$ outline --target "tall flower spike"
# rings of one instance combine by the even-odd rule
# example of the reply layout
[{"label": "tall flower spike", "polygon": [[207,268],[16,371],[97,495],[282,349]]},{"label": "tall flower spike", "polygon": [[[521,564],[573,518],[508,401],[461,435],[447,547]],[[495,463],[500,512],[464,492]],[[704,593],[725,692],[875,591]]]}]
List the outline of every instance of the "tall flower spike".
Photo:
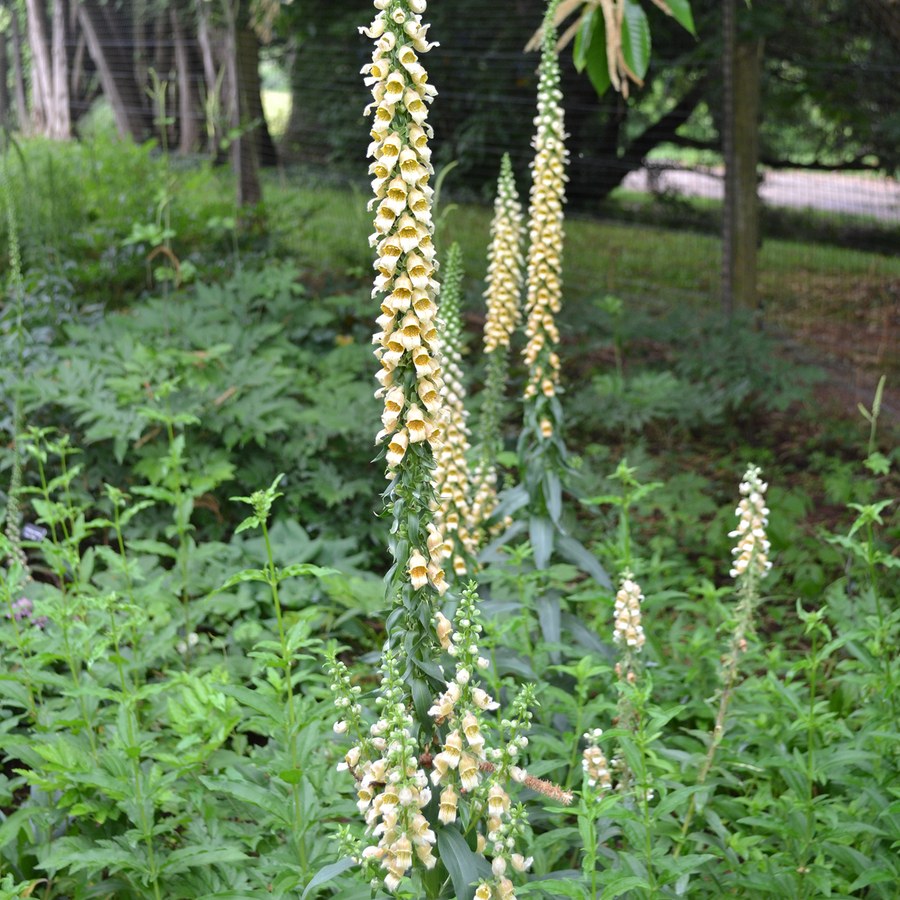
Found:
[{"label": "tall flower spike", "polygon": [[[345,761],[359,782],[358,805],[373,841],[358,857],[392,894],[412,870],[436,866],[435,834],[424,814],[431,798],[427,775],[418,765],[431,723],[416,719],[410,679],[402,677],[399,663],[429,662],[440,653],[430,620],[447,585],[440,559],[435,556],[433,510],[436,498],[431,478],[445,425],[441,372],[441,345],[435,323],[437,285],[431,205],[428,105],[435,94],[419,57],[430,49],[421,19],[426,0],[375,0],[376,16],[370,27],[360,29],[376,42],[371,62],[361,69],[374,98],[366,110],[373,113],[369,154],[373,189],[374,231],[369,242],[376,249],[374,293],[382,308],[374,341],[381,366],[377,396],[384,398],[383,428],[375,440],[383,444],[389,486],[383,497],[393,516],[391,547],[395,562],[387,589],[396,614],[389,617],[383,658],[378,720],[366,732],[350,717],[338,727],[356,731],[359,740]],[[356,709],[343,678],[336,679],[342,709]]]},{"label": "tall flower spike", "polygon": [[768,558],[770,543],[766,536],[765,528],[768,523],[769,510],[765,505],[764,495],[768,485],[760,481],[760,468],[751,466],[747,471],[739,489],[742,497],[735,514],[741,517],[737,529],[729,533],[729,537],[739,537],[739,542],[731,552],[736,558],[730,573],[731,577],[752,580],[765,577],[772,565]]},{"label": "tall flower spike", "polygon": [[[768,558],[770,545],[765,532],[769,513],[764,497],[768,485],[760,480],[761,469],[750,465],[739,488],[742,498],[736,510],[740,520],[737,528],[728,536],[740,538],[732,553],[737,557],[730,573],[738,582],[738,600],[734,612],[731,637],[728,649],[721,659],[721,676],[723,684],[719,697],[719,708],[708,746],[707,753],[698,773],[697,785],[704,784],[713,764],[717,749],[723,737],[728,706],[740,674],[740,657],[748,648],[747,635],[753,632],[755,610],[760,601],[759,584],[773,565]],[[695,811],[695,795],[692,795],[682,829],[682,841],[687,834]],[[676,846],[674,856],[678,856],[684,844]]]},{"label": "tall flower spike", "polygon": [[455,242],[448,252],[445,267],[440,318],[443,334],[442,366],[444,383],[441,393],[448,415],[443,445],[437,454],[437,463],[433,477],[438,503],[435,513],[435,523],[443,538],[443,543],[432,551],[432,562],[439,565],[444,556],[451,558],[454,573],[461,578],[472,569],[477,549],[472,536],[473,524],[470,502],[470,477],[466,453],[470,449],[466,410],[464,404],[466,394],[460,367],[462,329],[459,306],[463,272],[461,250]]},{"label": "tall flower spike", "polygon": [[529,217],[529,246],[526,277],[526,346],[524,355],[529,374],[524,394],[523,424],[517,447],[520,466],[526,474],[524,481],[529,494],[530,531],[536,569],[548,567],[558,535],[565,536],[561,518],[561,498],[565,480],[573,471],[566,466],[567,451],[563,439],[563,411],[557,395],[560,363],[556,350],[560,337],[553,317],[561,307],[561,261],[563,237],[564,167],[567,158],[561,101],[559,64],[555,54],[556,29],[552,21],[558,0],[551,0],[544,18],[536,124]]},{"label": "tall flower spike", "polygon": [[509,349],[512,332],[518,324],[521,316],[519,306],[522,283],[522,269],[524,264],[522,249],[524,233],[522,225],[522,209],[516,187],[509,154],[505,153],[502,159],[491,229],[491,242],[488,254],[487,289],[484,295],[487,300],[487,317],[484,330],[484,351],[490,355],[501,347]]},{"label": "tall flower spike", "polygon": [[391,486],[385,498],[397,515],[394,550],[401,552],[392,589],[394,597],[410,591],[429,603],[446,589],[443,570],[429,552],[428,541],[433,502],[430,473],[443,438],[445,414],[441,390],[441,346],[434,320],[437,314],[435,270],[429,177],[433,174],[427,142],[433,131],[427,124],[428,106],[434,94],[419,56],[434,46],[424,39],[428,27],[421,22],[422,0],[375,0],[378,11],[370,27],[359,29],[376,41],[371,63],[362,68],[374,100],[366,109],[374,114],[369,151],[375,196],[369,206],[377,211],[370,242],[377,252],[374,294],[381,302],[380,330],[374,337],[381,366],[377,396],[384,397],[383,428],[376,440],[386,443],[385,459]]},{"label": "tall flower spike", "polygon": [[509,155],[503,154],[491,229],[492,239],[488,254],[487,314],[484,330],[484,350],[488,357],[480,420],[480,445],[477,466],[474,475],[472,511],[476,543],[481,546],[488,534],[479,526],[489,518],[497,504],[495,458],[501,446],[500,425],[508,372],[508,360],[511,336],[521,317],[519,305],[522,286],[524,261],[522,254],[523,237],[522,213]]},{"label": "tall flower spike", "polygon": [[560,72],[555,50],[557,36],[553,18],[556,2],[549,5],[544,21],[538,94],[538,114],[534,121],[537,129],[533,142],[535,156],[532,166],[529,218],[529,245],[526,282],[527,345],[523,356],[530,372],[524,398],[534,405],[542,439],[547,439],[559,424],[554,419],[552,405],[546,402],[555,395],[559,377],[559,360],[554,348],[558,345],[559,335],[553,318],[561,308],[561,266],[563,238],[563,205],[565,201],[565,167],[568,155],[565,146],[564,116],[561,105]]}]

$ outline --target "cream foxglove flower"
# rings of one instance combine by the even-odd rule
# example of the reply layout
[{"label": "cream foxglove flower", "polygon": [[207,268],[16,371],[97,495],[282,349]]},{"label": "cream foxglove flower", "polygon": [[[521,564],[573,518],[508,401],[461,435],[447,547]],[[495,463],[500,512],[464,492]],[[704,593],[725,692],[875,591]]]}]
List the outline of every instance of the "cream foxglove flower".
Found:
[{"label": "cream foxglove flower", "polygon": [[[535,153],[532,169],[529,216],[529,246],[526,277],[526,335],[529,339],[523,355],[530,372],[525,391],[525,400],[533,400],[539,393],[552,398],[559,376],[559,362],[553,350],[560,338],[552,317],[561,309],[561,260],[563,240],[563,204],[565,200],[565,166],[569,158],[565,146],[564,118],[561,101],[559,64],[555,53],[556,31],[551,15],[545,18],[538,92],[538,114],[535,120],[537,129],[533,142]],[[540,436],[546,440],[553,435],[553,424],[546,416],[540,423]]]}]

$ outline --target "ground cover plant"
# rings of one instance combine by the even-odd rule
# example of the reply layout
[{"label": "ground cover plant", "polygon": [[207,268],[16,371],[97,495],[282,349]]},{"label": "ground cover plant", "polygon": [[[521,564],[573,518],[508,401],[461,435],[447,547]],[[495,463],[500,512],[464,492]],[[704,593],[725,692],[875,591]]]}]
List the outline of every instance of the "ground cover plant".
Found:
[{"label": "ground cover plant", "polygon": [[[375,294],[347,269],[363,255],[354,248],[326,281],[269,259],[262,268],[239,242],[230,249],[230,272],[220,283],[177,284],[173,273],[154,273],[151,293],[105,310],[69,298],[55,309],[37,285],[48,263],[20,253],[17,207],[3,163],[10,277],[2,309],[8,476],[0,574],[0,882],[5,897],[900,897],[897,435],[884,420],[883,385],[862,412],[864,429],[802,414],[817,376],[780,359],[747,320],[721,325],[694,309],[664,316],[616,295],[602,276],[563,294],[564,123],[547,11],[526,254],[511,169],[478,247],[434,230],[422,0],[380,1],[369,30],[372,90]],[[463,265],[489,274],[486,311],[467,294]]]}]

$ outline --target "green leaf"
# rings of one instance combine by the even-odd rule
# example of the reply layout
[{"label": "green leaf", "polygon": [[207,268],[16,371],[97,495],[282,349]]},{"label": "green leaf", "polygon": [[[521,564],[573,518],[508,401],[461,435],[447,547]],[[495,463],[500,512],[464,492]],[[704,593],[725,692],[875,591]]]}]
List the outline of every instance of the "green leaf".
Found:
[{"label": "green leaf", "polygon": [[239,685],[224,684],[217,686],[221,692],[234,698],[244,705],[266,716],[274,723],[279,726],[283,725],[286,713],[284,708],[273,698],[260,690],[255,690]]},{"label": "green leaf", "polygon": [[581,73],[587,65],[587,54],[590,47],[594,24],[594,19],[598,14],[603,15],[597,7],[591,9],[582,17],[580,26],[576,34],[573,47],[573,61],[577,72]]},{"label": "green leaf", "polygon": [[592,15],[586,17],[576,37],[573,54],[581,63],[580,71],[586,68],[588,76],[598,96],[601,97],[611,85],[606,48],[606,31],[604,18],[600,9],[595,9]]},{"label": "green leaf", "polygon": [[551,520],[543,516],[531,516],[529,526],[529,537],[534,553],[534,564],[539,571],[547,568],[552,554],[556,530]]},{"label": "green leaf", "polygon": [[544,891],[552,895],[559,895],[577,900],[588,900],[590,893],[588,886],[571,878],[561,878],[557,879],[546,876],[533,879],[529,884],[537,885]]},{"label": "green leaf", "polygon": [[235,781],[224,778],[212,778],[205,776],[200,776],[201,782],[211,790],[224,793],[263,809],[285,825],[291,825],[291,818],[288,804],[281,794],[274,790],[269,790],[251,783],[243,781]]},{"label": "green leaf", "polygon": [[268,891],[257,891],[259,892],[234,890],[202,895],[196,900],[264,900],[272,896]]},{"label": "green leaf", "polygon": [[30,817],[36,817],[36,810],[29,808],[23,808],[16,811],[7,816],[0,826],[0,848],[14,840],[21,829],[25,829],[30,839],[33,838],[34,833],[30,821]]},{"label": "green leaf", "polygon": [[561,615],[560,600],[555,591],[539,597],[536,602],[538,618],[544,641],[550,644],[559,644],[561,640]]},{"label": "green leaf", "polygon": [[690,4],[689,0],[666,0],[666,4],[673,18],[687,30],[691,34],[696,38],[696,32]]},{"label": "green leaf", "polygon": [[622,34],[622,52],[626,62],[637,77],[642,80],[646,74],[649,64],[651,44],[649,25],[646,14],[640,5],[636,0],[625,0]]},{"label": "green leaf", "polygon": [[619,870],[600,895],[598,900],[614,900],[628,891],[638,888],[644,890],[649,890],[650,886],[645,879],[623,873]]},{"label": "green leaf", "polygon": [[309,893],[318,886],[327,882],[348,869],[357,864],[352,858],[348,857],[324,867],[317,872],[306,886],[301,896],[300,900],[305,900]]},{"label": "green leaf", "polygon": [[301,770],[297,769],[284,769],[279,772],[279,777],[286,782],[293,785],[299,783],[303,774]]},{"label": "green leaf", "polygon": [[219,847],[205,848],[194,846],[188,846],[172,852],[161,868],[169,875],[195,868],[206,867],[214,864],[235,863],[247,859],[246,854],[236,847]]},{"label": "green leaf", "polygon": [[259,519],[255,516],[249,516],[240,523],[236,528],[234,534],[237,535],[248,529],[258,527],[261,523]]},{"label": "green leaf", "polygon": [[884,475],[888,473],[890,469],[891,463],[888,458],[878,451],[873,451],[864,462],[864,465],[877,475]]},{"label": "green leaf", "polygon": [[227,579],[225,583],[208,595],[207,599],[239,583],[250,581],[256,581],[269,583],[269,576],[266,571],[259,569],[247,569],[239,572]]},{"label": "green leaf", "polygon": [[895,879],[895,875],[885,868],[880,866],[868,870],[863,873],[854,881],[849,890],[853,892],[872,885],[892,881]]},{"label": "green leaf", "polygon": [[576,539],[568,535],[558,535],[556,541],[557,547],[560,554],[589,575],[600,585],[611,591],[614,591],[612,581],[598,560]]},{"label": "green leaf", "polygon": [[302,564],[294,564],[286,567],[278,572],[278,581],[293,577],[304,576],[309,576],[322,577],[342,574],[337,570],[310,564],[304,563]]},{"label": "green leaf", "polygon": [[561,528],[560,520],[562,513],[562,489],[560,477],[557,472],[550,470],[545,474],[544,485],[544,495],[548,512],[552,520],[557,527]]},{"label": "green leaf", "polygon": [[474,900],[475,884],[479,878],[476,855],[469,847],[461,833],[453,826],[446,826],[437,830],[437,845],[440,858],[449,872],[456,900]]}]

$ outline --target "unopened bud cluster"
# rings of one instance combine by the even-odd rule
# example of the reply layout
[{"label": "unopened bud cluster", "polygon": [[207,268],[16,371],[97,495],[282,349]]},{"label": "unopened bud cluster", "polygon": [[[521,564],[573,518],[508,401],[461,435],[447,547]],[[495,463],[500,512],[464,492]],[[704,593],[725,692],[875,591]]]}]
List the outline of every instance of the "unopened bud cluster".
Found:
[{"label": "unopened bud cluster", "polygon": [[[534,119],[537,130],[532,143],[536,153],[532,166],[532,185],[530,193],[529,228],[530,243],[527,262],[526,335],[528,341],[524,353],[525,362],[530,371],[525,393],[526,400],[541,394],[548,398],[555,396],[560,364],[554,349],[559,343],[559,335],[554,319],[561,309],[561,278],[563,235],[563,204],[565,200],[565,167],[568,157],[564,142],[566,138],[561,100],[559,64],[555,53],[556,31],[552,17],[554,3],[545,18],[538,92],[538,116]],[[553,424],[545,414],[540,420],[541,436],[546,439],[553,435]]]},{"label": "unopened bud cluster", "polygon": [[768,485],[760,480],[760,468],[751,466],[747,471],[739,489],[743,496],[735,512],[740,517],[737,529],[729,533],[729,537],[739,537],[737,546],[731,552],[736,558],[730,573],[731,577],[736,578],[748,576],[764,577],[773,565],[768,558],[770,546],[765,529],[768,524],[769,509],[765,505],[764,495]]}]

